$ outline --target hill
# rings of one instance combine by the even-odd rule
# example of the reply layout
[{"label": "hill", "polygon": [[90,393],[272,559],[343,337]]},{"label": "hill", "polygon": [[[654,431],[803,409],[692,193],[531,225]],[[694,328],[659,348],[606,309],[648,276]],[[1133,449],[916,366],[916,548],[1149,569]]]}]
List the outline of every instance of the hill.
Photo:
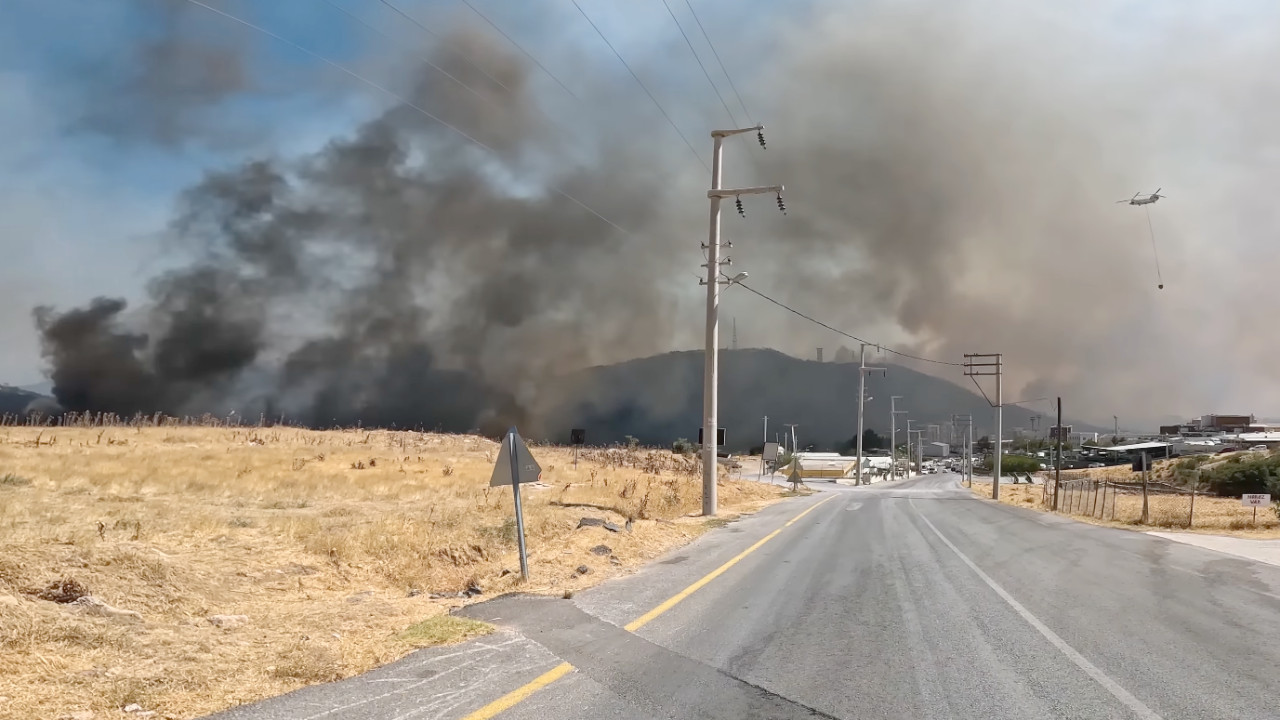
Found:
[{"label": "hill", "polygon": [[[557,380],[550,395],[567,399],[542,416],[538,435],[563,441],[572,427],[586,427],[590,444],[617,442],[631,434],[645,444],[666,445],[678,438],[696,439],[701,424],[703,352],[691,351],[669,353],[607,366],[591,367]],[[742,451],[762,443],[762,417],[769,416],[770,438],[787,423],[796,423],[800,444],[832,449],[856,435],[858,370],[856,364],[801,360],[770,349],[721,351],[720,425],[726,428],[727,448]],[[994,411],[983,397],[949,381],[891,363],[886,377],[868,376],[865,426],[888,435],[891,395],[902,395],[897,407],[910,412],[899,416],[899,441],[904,439],[905,418],[924,425],[948,422],[952,414],[973,414],[976,438],[994,431]],[[1005,407],[1004,426],[1030,428],[1033,411],[1014,406]]]},{"label": "hill", "polygon": [[0,384],[0,415],[13,414],[23,414],[35,401],[50,399],[46,396],[17,387]]}]

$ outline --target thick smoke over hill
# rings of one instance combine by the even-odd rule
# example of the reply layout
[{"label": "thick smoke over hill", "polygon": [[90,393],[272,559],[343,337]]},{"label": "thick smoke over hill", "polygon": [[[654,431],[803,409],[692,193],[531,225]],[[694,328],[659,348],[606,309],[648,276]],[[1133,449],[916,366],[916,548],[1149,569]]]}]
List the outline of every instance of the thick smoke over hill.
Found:
[{"label": "thick smoke over hill", "polygon": [[[786,182],[791,215],[783,219],[749,203],[747,224],[725,216],[736,265],[751,270],[752,285],[847,328],[953,362],[965,351],[1005,352],[1010,374],[1005,398],[1065,395],[1077,413],[1189,413],[1225,402],[1280,400],[1239,380],[1205,379],[1194,351],[1235,340],[1241,329],[1210,322],[1216,313],[1247,301],[1248,288],[1220,287],[1231,263],[1197,254],[1201,235],[1223,236],[1215,212],[1234,204],[1231,236],[1218,244],[1223,255],[1247,252],[1252,220],[1268,207],[1258,194],[1228,194],[1273,172],[1244,154],[1261,143],[1263,124],[1242,119],[1259,103],[1243,84],[1269,91],[1267,48],[1210,73],[1226,39],[1208,28],[1191,42],[1174,23],[1143,28],[1141,57],[1074,6],[1040,13],[1013,2],[818,3],[769,33],[768,66],[751,76],[749,102],[769,127],[769,151],[734,147],[728,183]],[[537,420],[553,399],[539,393],[548,379],[573,369],[696,345],[701,331],[696,284],[697,244],[705,232],[705,175],[656,119],[614,106],[638,96],[628,77],[587,65],[575,77],[591,99],[554,123],[543,112],[570,102],[537,80],[538,69],[489,33],[463,27],[427,50],[469,89],[418,63],[395,85],[408,97],[308,156],[263,158],[213,172],[180,196],[168,234],[196,261],[152,280],[144,308],[102,298],[77,311],[36,311],[58,398],[67,408],[118,411],[284,413],[304,421],[441,426],[455,430]],[[802,352],[831,338],[730,289],[725,301],[757,343]],[[1161,184],[1179,191],[1152,211],[1169,289],[1157,292],[1144,211],[1114,204],[1118,197]],[[701,87],[660,93],[669,104],[707,109],[693,140],[724,122]],[[1213,176],[1180,148],[1240,157],[1237,180]],[[1260,359],[1277,349],[1253,333],[1234,370],[1273,372]],[[418,111],[436,113],[491,149],[486,153]],[[666,56],[631,60],[654,75],[672,71]],[[553,188],[558,187],[628,230],[622,233]],[[1177,70],[1204,62],[1200,75],[1179,79]],[[1269,257],[1256,258],[1248,274],[1265,274]],[[1204,94],[1219,113],[1189,104]]]}]

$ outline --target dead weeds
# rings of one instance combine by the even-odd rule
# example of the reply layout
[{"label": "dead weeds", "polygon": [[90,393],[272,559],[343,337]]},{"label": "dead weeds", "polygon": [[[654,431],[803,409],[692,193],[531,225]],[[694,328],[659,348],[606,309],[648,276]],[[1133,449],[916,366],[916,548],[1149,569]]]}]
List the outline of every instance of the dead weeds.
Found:
[{"label": "dead weeds", "polygon": [[[1193,518],[1190,495],[1167,495],[1151,493],[1148,497],[1148,522],[1141,523],[1142,496],[1140,492],[1124,491],[1113,493],[1111,487],[1104,493],[1089,486],[1085,489],[1078,484],[1069,488],[1064,474],[1062,497],[1059,504],[1060,513],[1085,522],[1101,525],[1144,531],[1158,529],[1262,539],[1280,538],[1280,522],[1272,508],[1260,508],[1255,522],[1251,508],[1242,507],[1239,499],[1196,495]],[[1014,484],[1001,482],[999,502],[1049,512],[1051,508],[1041,503],[1046,491],[1041,485]],[[976,496],[991,499],[992,483],[974,480],[972,491]]]},{"label": "dead weeds", "polygon": [[[519,582],[511,489],[487,487],[498,445],[481,437],[384,431],[162,426],[158,427],[0,428],[0,634],[0,716],[55,717],[87,709],[105,717],[132,702],[171,718],[192,718],[315,683],[349,676],[396,659],[420,646],[474,637],[486,628],[445,615],[452,606],[515,589],[565,595],[625,572],[705,531],[700,510],[700,481],[695,460],[663,452],[627,449],[585,451],[575,470],[570,449],[534,446],[533,452],[545,469],[541,484],[523,487],[531,582]],[[726,516],[755,510],[782,497],[778,486],[725,479],[718,490]],[[608,523],[578,527],[583,516]],[[107,615],[94,601],[123,614]],[[606,542],[610,553],[591,552]]]}]

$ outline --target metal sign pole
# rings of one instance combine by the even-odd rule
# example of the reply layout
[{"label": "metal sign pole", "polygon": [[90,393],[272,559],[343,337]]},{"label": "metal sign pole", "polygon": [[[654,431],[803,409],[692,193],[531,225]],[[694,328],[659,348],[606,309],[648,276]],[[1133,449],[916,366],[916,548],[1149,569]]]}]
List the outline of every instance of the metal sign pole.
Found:
[{"label": "metal sign pole", "polygon": [[516,435],[513,427],[507,438],[508,444],[513,493],[520,567],[522,579],[527,581],[529,575],[525,539],[525,534],[520,489],[520,482],[519,461],[517,456]]}]

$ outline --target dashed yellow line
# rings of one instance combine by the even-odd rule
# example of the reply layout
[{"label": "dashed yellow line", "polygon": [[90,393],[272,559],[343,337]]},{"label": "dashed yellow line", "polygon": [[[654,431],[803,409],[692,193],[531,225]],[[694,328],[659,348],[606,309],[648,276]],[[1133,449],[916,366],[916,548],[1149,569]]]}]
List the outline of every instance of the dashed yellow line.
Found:
[{"label": "dashed yellow line", "polygon": [[[625,626],[626,631],[633,632],[660,616],[728,570],[750,554],[774,538],[784,529],[795,523],[821,505],[835,497],[831,495],[805,509],[783,525],[683,590]],[[528,698],[532,694],[556,681],[574,669],[570,663],[561,663],[546,673],[462,718],[462,720],[488,720]]]}]

